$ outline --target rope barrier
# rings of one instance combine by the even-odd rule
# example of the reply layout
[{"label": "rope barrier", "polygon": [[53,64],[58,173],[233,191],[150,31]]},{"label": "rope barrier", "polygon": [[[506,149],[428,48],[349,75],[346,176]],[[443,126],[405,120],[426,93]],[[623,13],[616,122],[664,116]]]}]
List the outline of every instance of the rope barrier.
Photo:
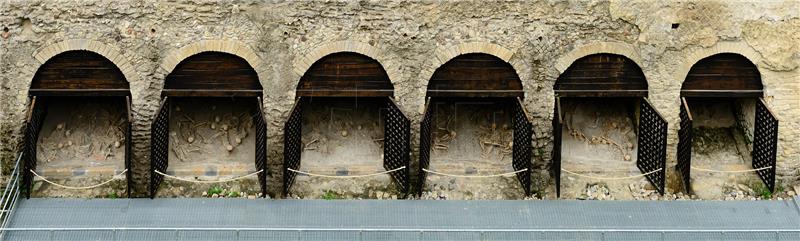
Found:
[{"label": "rope barrier", "polygon": [[562,168],[561,170],[567,173],[586,178],[604,180],[619,180],[632,179],[642,177],[658,172],[662,170],[662,168],[660,168],[656,170],[642,174],[630,176],[622,177],[604,177],[587,175],[574,172],[570,171],[566,169]]},{"label": "rope barrier", "polygon": [[76,186],[68,186],[51,181],[35,172],[34,170],[30,170],[31,173],[37,177],[50,184],[61,188],[67,189],[78,190],[91,189],[99,187],[107,184],[113,181],[116,177],[121,175],[127,172],[128,170],[127,168],[120,173],[115,175],[110,179],[101,183],[95,185],[89,186],[78,187]]},{"label": "rope barrier", "polygon": [[691,167],[692,170],[694,170],[706,172],[725,173],[741,173],[754,172],[769,169],[773,167],[771,166],[767,166],[769,167],[764,167],[755,169],[737,170],[729,170],[731,171],[723,170],[716,170],[708,169],[697,167]]},{"label": "rope barrier", "polygon": [[229,179],[217,180],[211,180],[207,181],[203,180],[192,180],[178,177],[163,173],[157,170],[153,171],[163,176],[168,178],[186,182],[197,183],[207,184],[220,183],[229,182],[247,178],[260,173],[264,171],[263,169],[246,175],[234,178]]},{"label": "rope barrier", "polygon": [[422,170],[428,173],[445,176],[461,178],[486,178],[499,177],[513,175],[522,172],[529,170],[527,168],[516,171],[504,173],[487,175],[467,175],[451,174],[438,172],[430,170],[423,168]]},{"label": "rope barrier", "polygon": [[311,176],[319,177],[334,178],[344,179],[351,178],[360,178],[386,174],[401,170],[406,168],[406,166],[403,166],[398,168],[386,171],[376,173],[360,175],[338,176],[331,175],[317,174],[296,170],[289,168],[286,169],[288,170],[297,173],[306,175]]}]

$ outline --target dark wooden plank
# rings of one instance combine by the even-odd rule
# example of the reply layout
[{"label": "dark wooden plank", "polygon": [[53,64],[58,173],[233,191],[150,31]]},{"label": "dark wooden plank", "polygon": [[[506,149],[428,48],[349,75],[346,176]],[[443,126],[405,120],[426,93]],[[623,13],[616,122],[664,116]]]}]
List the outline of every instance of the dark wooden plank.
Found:
[{"label": "dark wooden plank", "polygon": [[341,52],[328,55],[315,62],[306,72],[302,77],[298,85],[297,92],[297,96],[318,96],[346,97],[393,96],[393,87],[386,72],[379,62],[367,56],[351,52]]},{"label": "dark wooden plank", "polygon": [[558,97],[642,97],[647,96],[648,93],[647,90],[556,90],[555,92]]},{"label": "dark wooden plank", "polygon": [[682,87],[682,96],[691,97],[759,97],[763,95],[763,87],[761,80],[760,73],[755,65],[742,55],[731,53],[723,53],[707,57],[694,64],[687,75]]},{"label": "dark wooden plank", "polygon": [[29,95],[34,96],[130,96],[130,91],[127,89],[31,89],[29,91]]},{"label": "dark wooden plank", "polygon": [[166,77],[164,91],[162,95],[169,96],[177,95],[180,96],[230,96],[232,93],[238,97],[242,92],[235,92],[241,90],[251,90],[255,92],[261,93],[262,87],[259,81],[256,71],[242,58],[231,54],[211,51],[213,52],[204,52],[191,56],[187,58],[177,65],[175,69]]},{"label": "dark wooden plank", "polygon": [[428,84],[427,96],[431,97],[521,97],[524,95],[521,82],[516,72],[510,64],[494,56],[480,53],[473,53],[469,54],[464,54],[450,60],[438,68],[434,73]]},{"label": "dark wooden plank", "polygon": [[640,67],[634,62],[625,56],[613,54],[593,54],[581,58],[577,60],[558,78],[554,87],[555,92],[560,96],[571,97],[646,97],[648,88],[646,79]]},{"label": "dark wooden plank", "polygon": [[163,89],[162,92],[162,96],[177,97],[257,97],[262,96],[262,90],[227,90],[221,89],[217,90],[199,89]]},{"label": "dark wooden plank", "polygon": [[81,92],[73,92],[80,89],[91,90],[129,90],[129,85],[121,71],[112,62],[101,55],[93,52],[80,50],[78,51],[69,51],[56,55],[43,64],[37,71],[31,85],[31,94],[53,93],[60,90],[67,91],[72,91],[71,95],[83,95],[89,93],[85,91]]}]

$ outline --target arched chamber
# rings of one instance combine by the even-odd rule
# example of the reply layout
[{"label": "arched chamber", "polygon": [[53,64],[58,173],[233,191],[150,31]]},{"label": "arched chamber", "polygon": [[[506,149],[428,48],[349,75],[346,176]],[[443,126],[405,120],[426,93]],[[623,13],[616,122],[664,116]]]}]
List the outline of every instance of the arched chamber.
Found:
[{"label": "arched chamber", "polygon": [[438,67],[428,83],[426,105],[420,129],[419,171],[417,194],[426,198],[469,199],[520,199],[531,194],[532,125],[521,101],[524,95],[521,81],[512,66],[504,60],[488,54],[478,53],[471,53],[458,56]]},{"label": "arched chamber", "polygon": [[724,196],[725,189],[739,190],[739,185],[748,186],[753,189],[774,191],[778,120],[764,102],[761,76],[756,66],[745,57],[735,53],[723,53],[707,57],[694,64],[684,80],[681,91],[681,99],[679,141],[677,154],[678,162],[677,169],[685,191],[694,193],[703,198],[719,198]]},{"label": "arched chamber", "polygon": [[[159,186],[165,178],[195,187],[197,193],[180,195],[198,195],[204,190],[216,187],[225,187],[253,194],[260,193],[266,195],[266,159],[267,154],[266,123],[262,108],[262,87],[256,72],[245,59],[231,54],[219,52],[202,52],[182,60],[166,78],[160,104],[151,127],[151,177],[149,189],[151,198],[156,196]],[[193,192],[191,188],[185,192]]]},{"label": "arched chamber", "polygon": [[[29,91],[30,104],[26,117],[27,122],[23,144],[23,188],[25,195],[83,197],[90,196],[125,196],[130,191],[131,183],[130,161],[131,139],[131,112],[129,84],[122,72],[108,59],[96,53],[88,51],[67,51],[54,56],[43,64],[36,72]],[[94,191],[105,188],[98,192],[83,192],[87,190]]]},{"label": "arched chamber", "polygon": [[[571,66],[559,76],[554,86],[555,98],[553,125],[554,146],[551,169],[556,183],[556,192],[559,196],[563,194],[571,198],[580,198],[589,186],[598,184],[607,185],[609,190],[628,190],[631,183],[638,179],[647,179],[656,191],[663,194],[665,181],[666,142],[667,122],[647,100],[648,90],[647,80],[639,66],[633,61],[625,56],[613,54],[593,54],[581,58],[573,62]],[[566,178],[562,175],[562,171],[569,172]],[[636,177],[643,174],[644,178]],[[608,193],[613,196],[618,194]]]},{"label": "arched chamber", "polygon": [[284,194],[307,198],[403,198],[409,189],[410,122],[393,100],[394,88],[383,66],[376,60],[364,55],[352,52],[338,52],[326,56],[316,61],[301,77],[296,92],[296,102],[284,127]]}]

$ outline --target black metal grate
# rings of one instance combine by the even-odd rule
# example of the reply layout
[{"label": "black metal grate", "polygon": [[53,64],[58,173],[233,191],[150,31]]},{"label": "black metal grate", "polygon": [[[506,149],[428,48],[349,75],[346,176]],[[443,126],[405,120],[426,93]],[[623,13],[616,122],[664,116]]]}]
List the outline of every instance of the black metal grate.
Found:
[{"label": "black metal grate", "polygon": [[401,193],[407,194],[409,190],[409,175],[410,147],[410,120],[404,116],[402,112],[391,98],[387,98],[387,110],[385,114],[384,139],[385,137],[384,148],[384,169],[391,170],[405,166],[406,168],[402,170],[391,172],[390,175],[399,186]]},{"label": "black metal grate", "polygon": [[262,98],[258,96],[256,105],[257,109],[253,118],[253,122],[255,125],[255,138],[256,142],[255,155],[255,165],[257,170],[264,170],[258,174],[258,180],[262,193],[261,197],[265,197],[267,192],[266,179],[267,175],[266,171],[267,155],[267,132],[266,121],[262,106]]},{"label": "black metal grate", "polygon": [[150,198],[154,198],[157,190],[164,177],[154,172],[157,170],[165,174],[168,166],[169,136],[169,120],[170,108],[168,98],[165,96],[151,126],[151,154],[150,158],[151,162],[150,171],[150,184],[149,188],[150,194]]},{"label": "black metal grate", "polygon": [[46,115],[46,100],[33,96],[31,100],[31,104],[27,118],[27,122],[24,139],[24,150],[23,157],[24,155],[23,182],[22,188],[23,186],[26,198],[29,198],[32,190],[33,178],[31,171],[36,169],[37,153],[37,143],[40,131]]},{"label": "black metal grate", "polygon": [[665,186],[665,176],[666,154],[667,122],[648,101],[646,98],[642,98],[640,102],[639,130],[638,133],[638,145],[637,166],[643,173],[656,172],[645,176],[656,188],[659,193],[663,195]]},{"label": "black metal grate", "polygon": [[752,159],[753,161],[752,166],[757,169],[759,168],[772,167],[767,169],[756,172],[768,188],[773,192],[775,187],[775,180],[776,160],[779,122],[765,103],[763,99],[759,99],[756,104],[755,122],[753,146]]},{"label": "black metal grate", "polygon": [[693,122],[691,113],[687,102],[685,98],[681,98],[680,119],[680,129],[678,133],[679,137],[679,140],[677,152],[677,161],[676,170],[680,176],[684,189],[687,194],[692,193],[690,179],[691,162],[693,135]]},{"label": "black metal grate", "polygon": [[132,158],[132,120],[133,122],[130,95],[125,97],[126,102],[127,114],[127,120],[125,134],[125,164],[125,168],[127,169],[126,176],[126,193],[129,198],[132,197],[131,193],[131,189],[133,185],[133,180],[132,178],[133,174],[131,158]]},{"label": "black metal grate", "polygon": [[563,119],[561,113],[561,109],[560,98],[556,96],[555,100],[554,113],[552,122],[553,144],[553,150],[551,156],[552,161],[551,168],[551,172],[553,176],[555,183],[556,189],[556,193],[557,197],[560,197],[561,157],[562,141],[562,137]]},{"label": "black metal grate", "polygon": [[302,142],[301,138],[302,130],[302,99],[298,97],[287,121],[284,126],[284,162],[283,177],[284,181],[283,186],[283,196],[289,195],[289,191],[296,177],[296,173],[289,171],[288,168],[296,170],[300,167],[301,154],[302,150]]},{"label": "black metal grate", "polygon": [[524,190],[526,196],[530,195],[532,164],[532,140],[533,132],[532,124],[528,116],[520,99],[517,98],[514,110],[513,123],[513,129],[512,164],[515,171],[519,171],[527,168],[527,170],[517,173],[516,175]]},{"label": "black metal grate", "polygon": [[431,109],[431,102],[430,97],[426,103],[425,110],[422,120],[420,124],[420,129],[419,168],[418,172],[417,193],[418,196],[421,196],[424,188],[425,181],[427,176],[423,169],[428,169],[430,162],[430,156],[432,141],[432,132],[433,112]]}]

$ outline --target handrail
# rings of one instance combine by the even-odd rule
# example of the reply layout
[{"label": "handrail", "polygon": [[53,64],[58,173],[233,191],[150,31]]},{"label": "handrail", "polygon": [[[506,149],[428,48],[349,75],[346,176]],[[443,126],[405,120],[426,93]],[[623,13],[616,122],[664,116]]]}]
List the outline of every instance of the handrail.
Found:
[{"label": "handrail", "polygon": [[9,179],[3,192],[2,196],[0,196],[0,208],[3,212],[0,212],[0,241],[4,238],[6,228],[9,222],[10,218],[13,213],[15,205],[18,199],[20,192],[19,175],[20,177],[20,165],[24,152],[20,152],[12,172],[8,177]]}]

